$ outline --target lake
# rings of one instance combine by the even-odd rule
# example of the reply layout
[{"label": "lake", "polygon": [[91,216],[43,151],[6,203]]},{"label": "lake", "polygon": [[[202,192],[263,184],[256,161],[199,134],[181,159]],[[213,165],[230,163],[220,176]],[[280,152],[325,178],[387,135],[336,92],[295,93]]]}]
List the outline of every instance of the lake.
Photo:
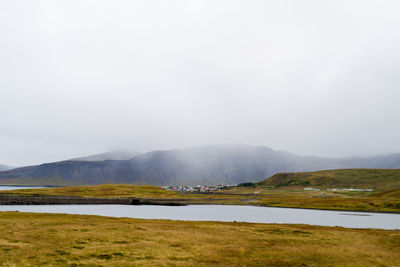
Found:
[{"label": "lake", "polygon": [[48,188],[45,186],[6,186],[2,185],[1,187],[0,185],[0,191],[7,190],[11,190],[28,189],[33,189]]},{"label": "lake", "polygon": [[280,223],[305,224],[327,226],[338,226],[352,228],[400,229],[400,214],[334,211],[302,209],[264,207],[224,205],[200,205],[178,206],[135,205],[134,205],[5,205],[0,207],[0,211],[15,211],[28,212],[51,213],[62,213],[73,214],[94,215],[148,219],[161,219],[180,220],[203,221],[211,221],[265,223]]}]

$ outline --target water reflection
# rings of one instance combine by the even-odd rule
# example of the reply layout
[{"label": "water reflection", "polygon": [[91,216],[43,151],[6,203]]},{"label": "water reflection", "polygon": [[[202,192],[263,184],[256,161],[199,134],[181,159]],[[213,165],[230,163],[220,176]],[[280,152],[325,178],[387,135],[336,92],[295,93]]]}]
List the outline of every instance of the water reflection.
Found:
[{"label": "water reflection", "polygon": [[[8,205],[0,206],[0,211],[42,212],[43,213],[58,213],[79,214],[137,218],[152,219],[188,220],[199,221],[218,221],[264,223],[287,223],[306,224],[328,226],[337,226],[353,228],[369,228],[392,229],[400,229],[400,214],[396,214],[332,211],[283,208],[258,207],[250,206],[210,205],[170,206],[134,205],[25,205]],[[343,215],[352,215],[350,216],[341,216]]]}]

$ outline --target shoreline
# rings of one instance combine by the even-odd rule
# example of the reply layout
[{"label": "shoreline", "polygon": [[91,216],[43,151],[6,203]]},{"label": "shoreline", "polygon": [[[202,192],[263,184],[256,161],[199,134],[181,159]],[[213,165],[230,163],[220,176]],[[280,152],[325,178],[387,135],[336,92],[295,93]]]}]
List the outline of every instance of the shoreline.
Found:
[{"label": "shoreline", "polygon": [[400,211],[378,211],[360,210],[356,210],[338,209],[320,208],[307,208],[297,207],[279,206],[270,206],[262,204],[258,205],[252,205],[254,206],[265,207],[274,208],[278,208],[297,209],[318,210],[327,211],[350,212],[369,213],[375,213],[386,214],[384,213],[391,214],[400,214]]},{"label": "shoreline", "polygon": [[233,199],[209,199],[205,200],[193,199],[187,199],[149,198],[118,197],[112,198],[92,198],[73,196],[42,195],[22,196],[4,193],[0,193],[0,205],[152,205],[175,206],[202,205],[228,205],[249,206],[275,208],[298,209],[317,210],[343,212],[371,213],[388,214],[400,214],[400,211],[381,211],[359,210],[320,208],[311,208],[280,206],[270,206],[265,204],[247,203],[243,202],[239,203],[225,203],[220,201],[230,201]]}]

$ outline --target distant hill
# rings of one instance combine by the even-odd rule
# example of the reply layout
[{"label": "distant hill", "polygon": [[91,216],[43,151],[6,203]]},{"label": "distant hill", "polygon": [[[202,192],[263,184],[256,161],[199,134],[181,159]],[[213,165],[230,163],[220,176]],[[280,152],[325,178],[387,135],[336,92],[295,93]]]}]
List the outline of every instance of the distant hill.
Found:
[{"label": "distant hill", "polygon": [[112,151],[99,154],[91,155],[88,156],[71,159],[69,160],[74,161],[94,161],[115,160],[128,160],[139,155],[141,153],[124,150],[115,150],[117,151]]},{"label": "distant hill", "polygon": [[263,186],[283,187],[292,186],[312,187],[321,188],[370,188],[380,190],[389,190],[400,189],[400,170],[396,169],[341,169],[337,170],[329,170],[313,172],[293,173],[278,173],[256,185]]},{"label": "distant hill", "polygon": [[71,160],[26,167],[0,172],[0,183],[47,184],[54,184],[67,185],[115,183],[160,185],[169,185],[184,184],[188,185],[203,184],[236,184],[246,182],[258,182],[280,172],[301,172],[345,168],[382,168],[389,169],[400,165],[400,154],[368,158],[357,158],[341,159],[299,156],[286,152],[278,151],[262,146],[235,145],[231,146],[217,145],[175,150],[155,151],[141,154],[128,160],[111,160],[95,161]]},{"label": "distant hill", "polygon": [[0,171],[6,171],[14,168],[15,167],[7,166],[9,165],[0,164]]}]

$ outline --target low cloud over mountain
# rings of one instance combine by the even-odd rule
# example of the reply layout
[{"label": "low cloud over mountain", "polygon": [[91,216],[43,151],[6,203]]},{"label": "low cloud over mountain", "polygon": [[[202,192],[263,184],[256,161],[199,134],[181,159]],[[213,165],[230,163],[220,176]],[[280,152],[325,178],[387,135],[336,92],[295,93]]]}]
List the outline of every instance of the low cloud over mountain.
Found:
[{"label": "low cloud over mountain", "polygon": [[1,164],[0,165],[0,171],[4,171],[12,169],[13,167],[7,165]]},{"label": "low cloud over mountain", "polygon": [[[342,159],[300,156],[262,146],[253,146],[239,145],[227,146],[217,145],[185,149],[158,151],[154,151],[138,155],[128,160],[108,160],[107,155],[112,155],[107,153],[91,157],[26,167],[0,172],[0,182],[8,182],[38,184],[57,184],[61,185],[82,184],[120,183],[139,184],[166,185],[183,184],[234,184],[246,182],[257,182],[265,179],[279,172],[295,172],[345,168],[381,168],[388,169],[400,166],[400,154],[363,158],[348,158]],[[92,161],[98,159],[102,161]]]}]

